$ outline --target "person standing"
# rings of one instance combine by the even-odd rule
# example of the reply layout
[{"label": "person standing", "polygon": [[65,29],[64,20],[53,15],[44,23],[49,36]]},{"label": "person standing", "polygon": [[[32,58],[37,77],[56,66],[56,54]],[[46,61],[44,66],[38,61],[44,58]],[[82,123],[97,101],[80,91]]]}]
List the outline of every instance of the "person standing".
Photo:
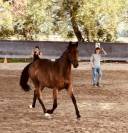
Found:
[{"label": "person standing", "polygon": [[35,46],[35,47],[32,52],[33,60],[34,61],[41,58],[42,54],[41,50],[40,50],[39,46]]},{"label": "person standing", "polygon": [[100,87],[100,82],[102,74],[101,65],[100,61],[101,63],[101,54],[104,53],[102,54],[107,55],[106,51],[102,48],[100,48],[100,43],[97,43],[95,49],[95,53],[93,54],[92,55],[90,59],[90,61],[92,69],[92,82],[93,86],[97,86]]}]

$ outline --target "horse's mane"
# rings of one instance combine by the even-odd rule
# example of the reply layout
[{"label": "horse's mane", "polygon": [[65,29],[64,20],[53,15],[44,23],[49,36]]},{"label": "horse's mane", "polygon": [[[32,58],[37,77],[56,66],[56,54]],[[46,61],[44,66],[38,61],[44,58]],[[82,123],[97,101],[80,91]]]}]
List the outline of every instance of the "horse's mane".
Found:
[{"label": "horse's mane", "polygon": [[68,52],[68,48],[66,48],[66,49],[60,57],[55,60],[55,62],[57,62],[65,58]]}]

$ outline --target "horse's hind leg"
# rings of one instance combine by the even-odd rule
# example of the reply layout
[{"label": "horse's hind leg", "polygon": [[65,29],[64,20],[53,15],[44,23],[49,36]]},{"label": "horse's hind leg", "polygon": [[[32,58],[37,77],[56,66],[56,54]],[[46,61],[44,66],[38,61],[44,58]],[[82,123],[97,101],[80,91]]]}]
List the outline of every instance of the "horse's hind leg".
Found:
[{"label": "horse's hind leg", "polygon": [[34,94],[33,98],[32,105],[29,105],[29,108],[35,108],[36,101],[37,97],[37,90],[34,90]]},{"label": "horse's hind leg", "polygon": [[32,107],[35,108],[35,106],[37,98],[37,93],[38,95],[37,90],[34,90],[34,94],[33,98]]},{"label": "horse's hind leg", "polygon": [[[33,98],[32,107],[35,108],[37,98],[38,92],[37,90],[34,90],[34,94]],[[44,89],[43,87],[41,91]]]},{"label": "horse's hind leg", "polygon": [[47,113],[52,114],[57,107],[57,99],[58,93],[58,89],[54,88],[53,91],[53,108],[51,110],[47,110]]},{"label": "horse's hind leg", "polygon": [[45,108],[42,98],[43,100],[42,95],[42,88],[40,86],[37,90],[37,97],[39,101],[39,102],[41,105],[44,112],[45,114],[46,112],[46,108]]},{"label": "horse's hind leg", "polygon": [[[33,105],[29,105],[29,108],[35,108],[37,98],[38,92],[36,88],[34,91],[33,99],[32,104]],[[42,90],[44,89],[43,87]]]}]

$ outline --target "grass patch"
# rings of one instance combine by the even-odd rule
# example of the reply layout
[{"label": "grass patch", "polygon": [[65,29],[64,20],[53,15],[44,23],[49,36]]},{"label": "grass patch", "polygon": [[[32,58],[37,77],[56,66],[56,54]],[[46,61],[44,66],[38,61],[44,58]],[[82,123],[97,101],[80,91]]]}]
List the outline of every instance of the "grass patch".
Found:
[{"label": "grass patch", "polygon": [[[32,62],[32,58],[7,58],[7,62],[10,63],[21,63]],[[5,58],[4,60],[4,58],[0,58],[0,63],[4,63]]]}]

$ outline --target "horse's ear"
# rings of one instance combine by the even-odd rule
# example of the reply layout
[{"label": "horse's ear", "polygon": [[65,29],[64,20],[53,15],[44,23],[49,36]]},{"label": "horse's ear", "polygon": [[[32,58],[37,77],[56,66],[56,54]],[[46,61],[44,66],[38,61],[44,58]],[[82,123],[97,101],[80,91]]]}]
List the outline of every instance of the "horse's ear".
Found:
[{"label": "horse's ear", "polygon": [[78,46],[78,42],[77,41],[75,45],[76,45],[77,48]]},{"label": "horse's ear", "polygon": [[72,45],[72,41],[70,41],[69,44],[70,47]]},{"label": "horse's ear", "polygon": [[78,42],[74,43],[73,44],[70,40],[68,47],[68,49],[70,49],[74,47],[78,47]]},{"label": "horse's ear", "polygon": [[73,45],[71,41],[70,40],[68,47],[69,50],[72,46]]}]

